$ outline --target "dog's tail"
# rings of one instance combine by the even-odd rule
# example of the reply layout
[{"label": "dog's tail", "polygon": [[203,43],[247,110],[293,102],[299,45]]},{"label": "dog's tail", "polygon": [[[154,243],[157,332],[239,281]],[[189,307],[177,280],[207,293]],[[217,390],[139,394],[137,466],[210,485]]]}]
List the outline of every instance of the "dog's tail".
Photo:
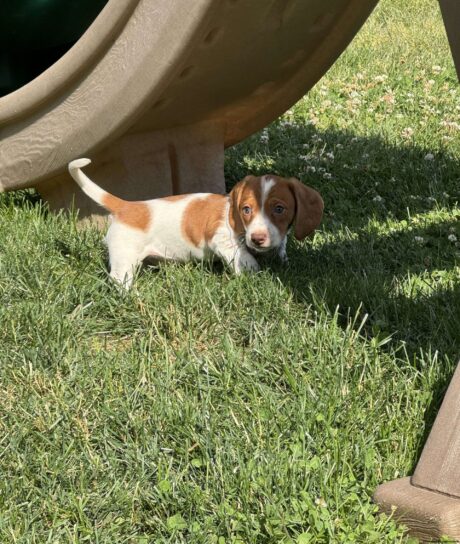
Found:
[{"label": "dog's tail", "polygon": [[123,202],[122,200],[109,193],[97,185],[92,181],[89,178],[81,169],[91,163],[91,160],[87,158],[81,158],[71,161],[68,165],[68,169],[71,176],[75,180],[86,195],[88,196],[98,204],[112,213],[116,213],[117,204]]}]

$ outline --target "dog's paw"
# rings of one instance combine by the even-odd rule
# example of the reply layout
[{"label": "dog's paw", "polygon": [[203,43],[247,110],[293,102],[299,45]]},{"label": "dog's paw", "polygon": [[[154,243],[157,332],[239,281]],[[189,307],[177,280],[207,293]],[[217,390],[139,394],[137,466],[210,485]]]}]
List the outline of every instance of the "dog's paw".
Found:
[{"label": "dog's paw", "polygon": [[283,266],[287,266],[289,263],[289,259],[286,253],[286,252],[279,254],[279,258]]},{"label": "dog's paw", "polygon": [[234,263],[234,268],[236,273],[239,274],[245,271],[252,272],[256,272],[260,270],[259,264],[256,260],[251,254],[245,252],[240,254]]}]

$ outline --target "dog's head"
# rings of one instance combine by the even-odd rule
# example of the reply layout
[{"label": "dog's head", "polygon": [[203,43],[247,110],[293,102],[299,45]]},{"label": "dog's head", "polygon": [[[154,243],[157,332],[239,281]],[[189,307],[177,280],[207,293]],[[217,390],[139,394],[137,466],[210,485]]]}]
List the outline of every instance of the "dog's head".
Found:
[{"label": "dog's head", "polygon": [[294,224],[294,234],[298,240],[303,239],[314,231],[320,223],[324,206],[320,193],[305,185],[295,178],[283,178],[273,175],[265,175],[260,177],[248,176],[236,184],[230,193],[230,221],[232,227],[238,235],[244,236],[245,242],[250,249],[261,253],[278,247],[285,237],[290,227]]}]

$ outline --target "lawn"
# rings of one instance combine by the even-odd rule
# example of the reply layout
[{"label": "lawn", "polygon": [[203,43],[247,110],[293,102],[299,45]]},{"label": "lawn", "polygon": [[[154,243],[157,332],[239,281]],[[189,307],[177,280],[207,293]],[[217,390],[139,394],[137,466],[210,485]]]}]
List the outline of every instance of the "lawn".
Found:
[{"label": "lawn", "polygon": [[326,206],[323,224],[313,240],[289,243],[290,266],[268,261],[258,275],[235,277],[218,264],[163,265],[142,270],[133,291],[124,297],[109,283],[102,234],[92,227],[77,231],[74,219],[50,214],[37,195],[21,192],[0,195],[0,543],[252,543],[407,542],[402,529],[390,519],[378,516],[370,497],[379,483],[412,473],[460,354],[460,92],[436,0],[382,0],[351,46],[315,88],[279,120],[226,153],[226,175],[230,185],[249,172],[295,175],[322,193]]}]

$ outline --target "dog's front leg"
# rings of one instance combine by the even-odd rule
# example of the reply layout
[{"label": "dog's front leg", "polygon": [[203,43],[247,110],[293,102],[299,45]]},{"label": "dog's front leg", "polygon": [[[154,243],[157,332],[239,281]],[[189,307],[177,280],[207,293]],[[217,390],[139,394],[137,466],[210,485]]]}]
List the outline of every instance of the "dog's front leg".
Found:
[{"label": "dog's front leg", "polygon": [[260,267],[254,256],[250,254],[245,248],[240,248],[233,262],[233,267],[237,275],[244,271],[255,272],[259,271]]},{"label": "dog's front leg", "polygon": [[285,236],[280,245],[278,249],[278,255],[280,259],[283,264],[288,264],[289,260],[287,254],[286,247],[287,241],[287,237]]},{"label": "dog's front leg", "polygon": [[250,254],[245,247],[237,246],[225,250],[221,250],[218,252],[220,256],[228,265],[232,267],[236,274],[240,274],[244,271],[256,272],[260,269],[259,265],[253,255]]},{"label": "dog's front leg", "polygon": [[106,242],[109,254],[110,272],[110,276],[122,289],[129,290],[131,287],[138,268],[148,253],[146,253],[147,239],[146,235],[138,229],[132,228],[114,220],[109,228],[106,238]]}]

